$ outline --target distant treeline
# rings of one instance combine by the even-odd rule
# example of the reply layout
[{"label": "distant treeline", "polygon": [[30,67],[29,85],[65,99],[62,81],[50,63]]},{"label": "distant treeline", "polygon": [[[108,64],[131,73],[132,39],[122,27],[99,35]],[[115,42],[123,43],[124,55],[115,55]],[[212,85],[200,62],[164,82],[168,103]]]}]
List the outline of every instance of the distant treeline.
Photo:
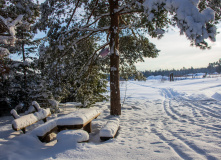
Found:
[{"label": "distant treeline", "polygon": [[209,63],[208,67],[204,68],[196,68],[190,67],[192,68],[187,68],[183,67],[182,69],[175,70],[177,69],[167,70],[168,69],[164,70],[160,69],[155,71],[146,71],[148,70],[141,72],[145,77],[152,76],[150,75],[158,76],[156,75],[169,76],[171,72],[172,74],[173,72],[174,76],[181,76],[189,74],[200,73],[204,73],[213,74],[215,72],[220,73],[221,71],[221,59],[218,61],[213,63]]}]

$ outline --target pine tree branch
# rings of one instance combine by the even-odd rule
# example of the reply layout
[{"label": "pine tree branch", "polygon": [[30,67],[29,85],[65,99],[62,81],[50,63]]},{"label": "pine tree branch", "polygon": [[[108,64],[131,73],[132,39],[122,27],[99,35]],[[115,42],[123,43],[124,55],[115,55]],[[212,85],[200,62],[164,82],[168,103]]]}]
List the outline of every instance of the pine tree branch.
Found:
[{"label": "pine tree branch", "polygon": [[88,35],[83,36],[72,43],[72,45],[78,43],[83,40],[89,37],[93,34],[98,32],[105,31],[109,30],[109,26],[104,27],[96,29],[87,28],[89,29],[85,28],[86,29],[81,29],[78,31],[90,31],[90,33],[86,34]]},{"label": "pine tree branch", "polygon": [[103,14],[94,20],[95,21],[89,24],[84,26],[84,27],[88,27],[92,25],[102,18],[107,16],[111,16],[110,15],[109,13],[104,13],[106,14]]},{"label": "pine tree branch", "polygon": [[[120,20],[126,25],[128,25],[126,21],[125,23],[125,20],[123,20],[122,16],[120,16]],[[134,30],[130,27],[129,27],[131,30],[135,38],[136,37],[137,39],[136,33],[135,35]]]},{"label": "pine tree branch", "polygon": [[78,8],[78,5],[80,0],[78,0],[74,10],[73,11],[73,12],[69,21],[67,25],[67,30],[73,17],[75,13],[77,8]]},{"label": "pine tree branch", "polygon": [[93,14],[95,9],[96,9],[97,4],[98,6],[98,1],[100,0],[96,0],[96,3],[87,21],[86,26],[88,24],[90,19]]},{"label": "pine tree branch", "polygon": [[122,15],[136,13],[143,13],[143,11],[133,10],[129,10],[121,12],[118,14]]},{"label": "pine tree branch", "polygon": [[[93,29],[88,30],[91,31],[89,33],[74,41],[72,41],[74,42],[70,44],[69,47],[70,48],[76,44],[84,40],[85,39],[89,38],[89,37],[95,33],[109,30],[109,26],[104,27],[96,29],[91,30]],[[64,52],[64,54],[60,56],[63,57],[64,57],[67,53],[68,52]],[[67,37],[69,38],[72,36]],[[84,31],[83,29],[82,31]]]},{"label": "pine tree branch", "polygon": [[125,6],[123,6],[115,11],[115,13],[118,13],[120,15],[126,14],[137,13],[141,13],[144,11],[140,10],[139,12],[139,9],[134,9],[136,10],[132,9],[130,9],[134,7],[134,5],[138,2],[135,0],[129,4]]},{"label": "pine tree branch", "polygon": [[[82,28],[87,28],[94,24],[95,23],[102,18],[110,15],[109,13],[104,13],[106,14],[103,14],[96,19],[91,23],[81,27]],[[66,35],[74,30],[77,30],[78,32],[79,28],[75,27],[65,33]],[[74,33],[76,33],[75,31]],[[81,28],[81,30],[82,30],[82,29]]]},{"label": "pine tree branch", "polygon": [[[105,31],[109,31],[109,28],[111,27],[108,26],[104,27],[96,29],[90,29],[90,28],[87,30],[82,30],[84,29],[78,31],[92,31],[87,34],[88,35],[83,36],[80,38],[74,41],[71,45],[72,46],[75,44],[80,42],[85,39],[89,37],[93,34],[99,32]],[[125,27],[121,27],[118,29],[124,29],[129,27],[127,26],[123,26]],[[67,37],[69,38],[72,36]]]},{"label": "pine tree branch", "polygon": [[111,43],[109,42],[108,42],[104,44],[95,51],[88,60],[86,64],[85,62],[85,64],[81,69],[79,77],[83,75],[81,74],[84,73],[87,71],[88,71],[90,70],[86,70],[92,68],[91,66],[93,61],[96,60],[99,55],[99,53],[94,59],[94,57],[98,51],[104,48]]},{"label": "pine tree branch", "polygon": [[131,26],[126,23],[123,19],[122,16],[119,16],[121,21],[126,25],[130,27],[127,28],[130,28],[132,32],[132,34],[135,35],[133,36],[137,38],[136,34],[135,33],[131,27]]}]

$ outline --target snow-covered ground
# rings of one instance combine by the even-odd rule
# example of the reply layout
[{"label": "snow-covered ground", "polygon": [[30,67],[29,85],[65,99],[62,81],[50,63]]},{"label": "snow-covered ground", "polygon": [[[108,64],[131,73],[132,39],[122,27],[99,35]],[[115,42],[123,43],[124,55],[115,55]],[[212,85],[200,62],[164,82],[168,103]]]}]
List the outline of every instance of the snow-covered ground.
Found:
[{"label": "snow-covered ground", "polygon": [[[116,138],[103,142],[99,140],[99,131],[106,123],[108,119],[112,118],[109,114],[109,103],[99,103],[95,106],[102,111],[101,115],[96,119],[92,121],[92,130],[88,143],[75,143],[72,141],[65,141],[65,143],[61,143],[54,141],[47,144],[42,143],[27,133],[24,135],[20,132],[12,130],[11,125],[12,117],[0,117],[0,159],[24,160],[35,159],[94,159],[98,160],[129,159],[149,160],[158,159],[198,159],[202,160],[205,159],[221,159],[221,78],[200,78],[198,79],[190,79],[171,82],[152,79],[145,82],[130,81],[128,82],[121,82],[122,114],[120,117],[120,129]],[[63,112],[57,115],[52,115],[51,119],[61,116],[74,110],[75,103],[68,103],[62,107]],[[29,127],[27,130],[31,130],[38,125],[42,125],[42,121]]]}]

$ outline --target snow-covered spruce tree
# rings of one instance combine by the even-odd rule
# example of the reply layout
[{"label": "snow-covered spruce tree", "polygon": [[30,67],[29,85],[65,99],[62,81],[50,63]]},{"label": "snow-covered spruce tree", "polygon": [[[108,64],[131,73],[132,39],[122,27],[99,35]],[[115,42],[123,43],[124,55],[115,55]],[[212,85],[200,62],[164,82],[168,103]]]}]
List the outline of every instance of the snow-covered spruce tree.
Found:
[{"label": "snow-covered spruce tree", "polygon": [[[203,48],[209,47],[205,40],[208,38],[215,42],[216,28],[214,25],[215,13],[211,8],[205,8],[211,5],[206,2],[208,4],[198,7],[200,0],[97,0],[93,1],[81,0],[70,0],[61,2],[56,0],[46,0],[42,7],[42,12],[41,25],[42,29],[51,28],[60,23],[66,23],[65,25],[61,26],[59,36],[55,38],[58,44],[67,46],[60,55],[60,58],[64,57],[72,51],[73,52],[76,45],[87,38],[93,37],[100,38],[98,43],[100,49],[107,45],[110,47],[110,67],[110,79],[111,101],[111,109],[110,113],[113,115],[120,115],[121,113],[120,95],[119,84],[119,71],[120,57],[124,56],[129,59],[134,56],[136,59],[131,61],[142,60],[143,57],[156,57],[158,50],[152,48],[155,52],[146,49],[144,50],[141,48],[139,52],[127,52],[124,50],[120,50],[121,37],[128,36],[132,36],[134,38],[134,42],[147,39],[144,35],[149,35],[153,37],[160,37],[164,34],[166,29],[172,25],[176,26],[180,29],[180,33],[186,35],[193,45]],[[214,1],[212,1],[218,5],[220,1]],[[145,46],[150,44],[150,43],[143,45]],[[94,55],[98,54],[94,51]],[[217,10],[218,13],[221,10]],[[153,47],[155,45],[149,45]]]},{"label": "snow-covered spruce tree", "polygon": [[0,110],[1,114],[5,113],[10,109],[12,100],[10,97],[10,93],[8,92],[8,88],[9,90],[11,84],[11,80],[8,80],[10,71],[10,68],[8,63],[9,61],[8,57],[9,53],[8,46],[13,46],[16,40],[16,36],[15,35],[16,31],[16,27],[20,25],[22,22],[23,15],[18,15],[13,20],[10,16],[12,15],[7,12],[7,4],[5,0],[0,0],[0,84],[1,88],[0,93]]},{"label": "snow-covered spruce tree", "polygon": [[[33,59],[32,54],[36,52],[36,49],[39,42],[33,40],[34,34],[30,27],[34,24],[36,19],[39,15],[39,6],[31,0],[9,0],[11,1],[4,0],[4,7],[0,12],[6,28],[4,34],[15,39],[12,44],[6,41],[2,46],[6,48],[10,51],[10,53],[22,58],[22,62],[12,60],[8,60],[10,68],[9,78],[4,80],[11,82],[7,92],[10,92],[9,99],[14,99],[12,104],[14,107],[19,103],[24,103],[24,110],[29,106],[30,100],[32,95],[29,93],[33,92],[30,90],[32,81],[36,80],[37,75],[35,71],[36,67],[34,69]],[[17,18],[18,25],[14,24]],[[19,21],[17,17],[21,17]],[[11,19],[16,19],[13,21],[9,20]]]}]

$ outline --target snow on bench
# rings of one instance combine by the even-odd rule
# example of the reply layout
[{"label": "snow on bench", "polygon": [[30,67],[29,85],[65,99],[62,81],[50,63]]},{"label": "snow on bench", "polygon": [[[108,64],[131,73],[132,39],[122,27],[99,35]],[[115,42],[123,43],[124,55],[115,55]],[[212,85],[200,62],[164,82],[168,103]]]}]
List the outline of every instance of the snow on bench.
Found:
[{"label": "snow on bench", "polygon": [[[89,124],[91,125],[91,121],[96,118],[100,115],[100,111],[95,109],[81,109],[62,117],[63,118],[58,119],[57,124],[58,128],[60,128],[62,130],[66,128],[69,129],[78,129],[84,127],[86,127],[88,123]],[[90,133],[91,131],[91,126],[87,126],[89,127],[87,131]]]},{"label": "snow on bench", "polygon": [[[44,109],[40,108],[40,107],[38,104],[39,107],[37,112],[29,114],[23,116],[19,116],[16,111],[15,109],[11,110],[11,113],[15,119],[12,122],[12,127],[15,131],[22,130],[24,134],[26,131],[25,132],[25,128],[41,120],[43,120],[45,122],[47,121],[46,118],[51,115],[50,108]],[[35,103],[37,103],[36,101]]]},{"label": "snow on bench", "polygon": [[106,124],[100,131],[100,139],[106,141],[104,140],[109,140],[110,138],[114,138],[119,128],[119,124],[120,120],[117,118],[113,118],[109,120]]},{"label": "snow on bench", "polygon": [[42,137],[46,134],[50,132],[57,127],[57,125],[56,120],[51,120],[43,124],[32,130],[30,134],[31,134],[38,137]]},{"label": "snow on bench", "polygon": [[40,141],[44,142],[46,141],[47,143],[47,136],[54,131],[59,131],[67,129],[79,129],[83,128],[85,130],[89,133],[91,132],[91,121],[96,118],[100,115],[100,111],[95,109],[81,109],[67,115],[53,119],[32,130],[31,134],[38,137]]},{"label": "snow on bench", "polygon": [[74,143],[88,142],[89,140],[89,136],[88,132],[87,132],[83,130],[64,130],[60,132],[57,135],[57,142],[60,143],[65,143],[65,144],[69,143],[73,143],[76,142]]}]

